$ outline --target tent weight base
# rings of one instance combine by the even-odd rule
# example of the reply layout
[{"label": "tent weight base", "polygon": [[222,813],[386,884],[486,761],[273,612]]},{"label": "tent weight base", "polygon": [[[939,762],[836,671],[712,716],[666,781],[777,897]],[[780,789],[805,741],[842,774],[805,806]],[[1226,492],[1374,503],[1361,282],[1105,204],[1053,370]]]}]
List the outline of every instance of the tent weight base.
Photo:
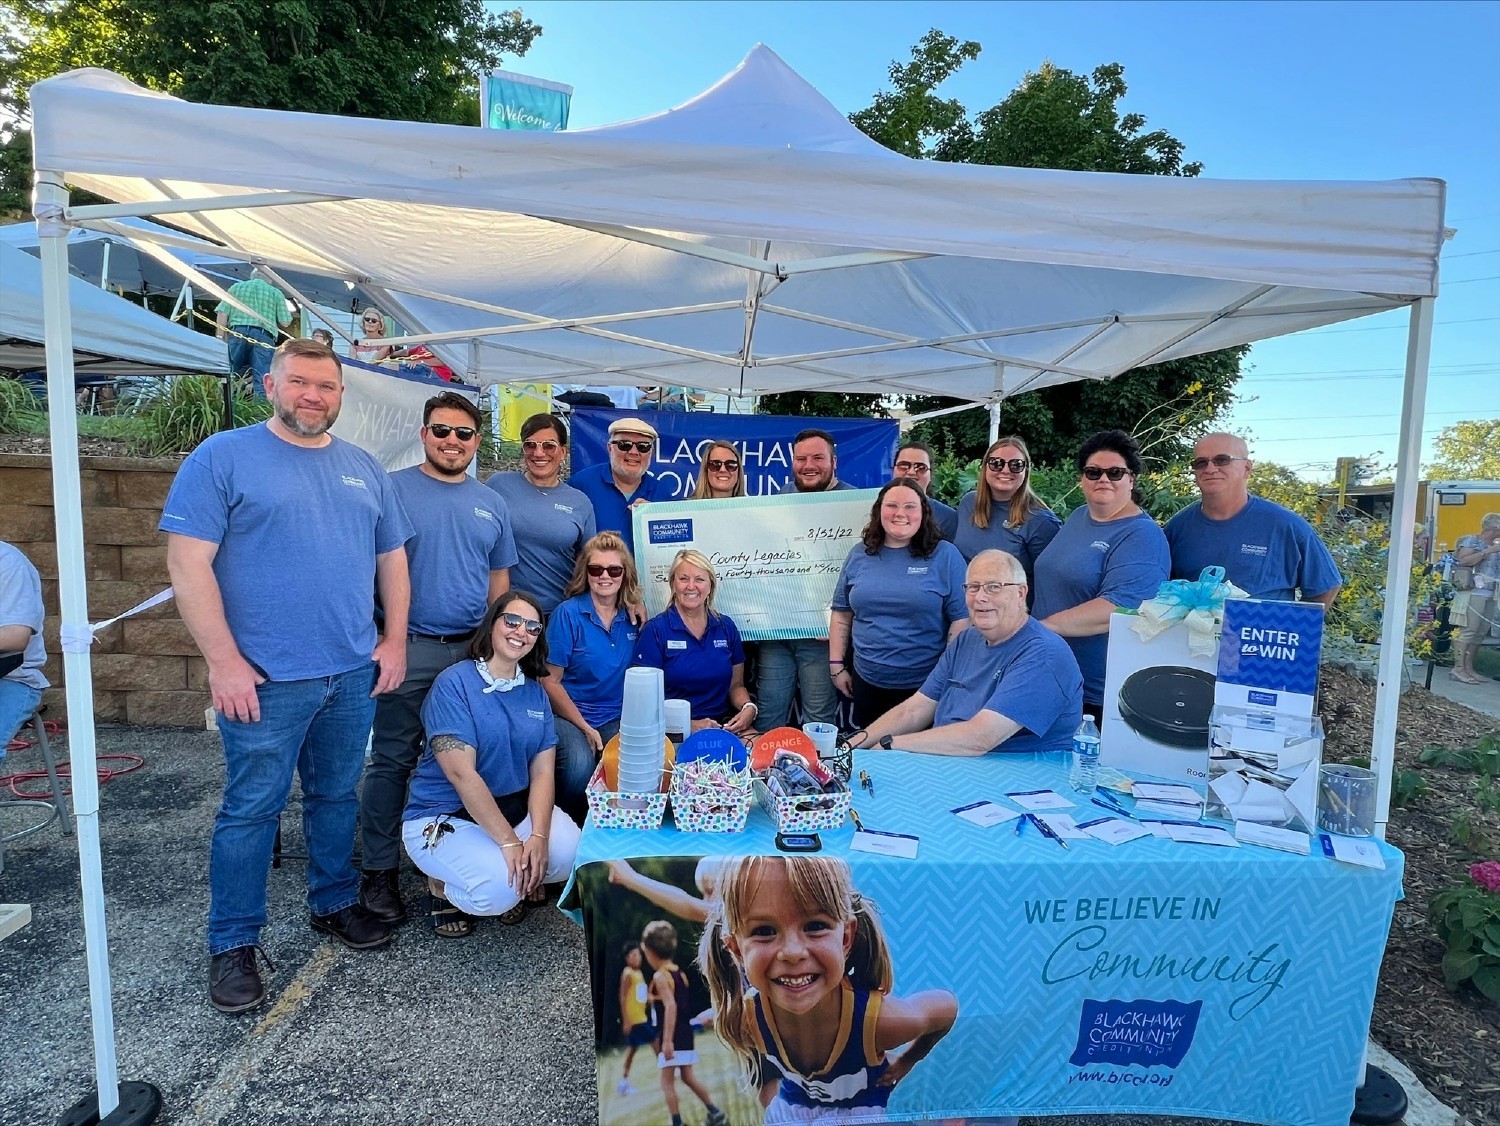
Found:
[{"label": "tent weight base", "polygon": [[65,1112],[58,1122],[58,1126],[141,1126],[155,1121],[162,1109],[162,1098],[157,1088],[145,1082],[126,1082],[119,1085],[119,1106],[105,1118],[99,1117],[99,1101],[97,1093],[87,1096]]},{"label": "tent weight base", "polygon": [[1356,1090],[1355,1106],[1350,1119],[1352,1126],[1392,1126],[1402,1120],[1408,1107],[1408,1100],[1403,1088],[1394,1078],[1380,1068],[1367,1064],[1364,1084]]}]

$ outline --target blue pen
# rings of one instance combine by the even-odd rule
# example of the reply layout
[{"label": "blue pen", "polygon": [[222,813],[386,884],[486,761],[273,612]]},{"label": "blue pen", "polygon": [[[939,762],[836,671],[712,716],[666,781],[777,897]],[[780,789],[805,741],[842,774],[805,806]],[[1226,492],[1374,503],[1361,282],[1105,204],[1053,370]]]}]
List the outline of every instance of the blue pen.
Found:
[{"label": "blue pen", "polygon": [[1123,808],[1110,802],[1102,801],[1097,798],[1090,798],[1091,802],[1096,805],[1126,818],[1134,820],[1134,816]]},{"label": "blue pen", "polygon": [[1016,819],[1014,835],[1020,836],[1027,819],[1026,815],[1024,813]]}]

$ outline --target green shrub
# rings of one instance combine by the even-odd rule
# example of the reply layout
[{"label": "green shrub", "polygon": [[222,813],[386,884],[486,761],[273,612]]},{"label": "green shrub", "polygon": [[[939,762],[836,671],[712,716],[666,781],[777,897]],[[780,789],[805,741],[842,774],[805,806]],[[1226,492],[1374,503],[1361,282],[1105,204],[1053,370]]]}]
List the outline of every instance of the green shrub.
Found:
[{"label": "green shrub", "polygon": [[1467,883],[1438,891],[1430,901],[1429,916],[1446,948],[1442,966],[1446,988],[1455,991],[1468,981],[1493,1002],[1500,1003],[1500,862],[1489,861],[1470,865]]},{"label": "green shrub", "polygon": [[[223,385],[218,379],[208,376],[183,376],[168,381],[161,391],[141,402],[136,416],[144,423],[140,440],[146,452],[153,456],[164,456],[189,452],[224,426],[224,408]],[[234,422],[237,427],[270,418],[271,406],[264,400],[252,399],[243,387],[237,386],[233,401]]]},{"label": "green shrub", "polygon": [[29,387],[18,378],[0,377],[0,433],[13,434],[35,433],[37,420],[41,419],[44,428],[45,418],[39,401]]}]

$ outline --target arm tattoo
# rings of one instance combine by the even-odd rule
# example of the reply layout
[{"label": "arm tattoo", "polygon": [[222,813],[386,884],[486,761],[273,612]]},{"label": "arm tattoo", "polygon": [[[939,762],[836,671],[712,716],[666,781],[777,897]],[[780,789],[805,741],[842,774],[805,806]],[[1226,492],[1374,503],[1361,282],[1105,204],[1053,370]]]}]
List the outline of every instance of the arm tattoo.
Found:
[{"label": "arm tattoo", "polygon": [[474,749],[457,737],[450,735],[441,735],[433,737],[430,741],[431,748],[435,754],[451,751],[468,751],[475,754]]}]

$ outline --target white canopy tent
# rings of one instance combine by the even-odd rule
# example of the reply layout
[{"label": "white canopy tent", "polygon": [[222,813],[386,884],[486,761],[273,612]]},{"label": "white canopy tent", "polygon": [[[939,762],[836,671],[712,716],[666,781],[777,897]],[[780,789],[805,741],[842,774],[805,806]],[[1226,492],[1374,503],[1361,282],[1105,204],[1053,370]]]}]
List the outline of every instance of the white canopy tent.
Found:
[{"label": "white canopy tent", "polygon": [[[738,69],[700,97],[663,114],[600,129],[542,135],[187,104],[99,70],[69,72],[31,89],[43,258],[58,278],[66,268],[61,239],[71,225],[113,231],[116,218],[157,214],[224,244],[226,255],[354,279],[471,382],[672,383],[739,393],[797,390],[940,394],[990,402],[1030,389],[1080,379],[1108,379],[1132,368],[1406,306],[1412,308],[1388,602],[1405,606],[1427,360],[1443,225],[1444,186],[1439,180],[1271,183],[1024,170],[911,161],[876,146],[769,50],[758,46]],[[87,621],[76,477],[56,474],[64,623]],[[1386,820],[1404,615],[1386,618],[1374,758],[1385,776],[1379,819]],[[87,647],[66,654],[74,753],[93,751]],[[97,795],[79,794],[80,843],[97,842]],[[59,282],[50,293],[48,333],[68,334],[68,305]],[[72,418],[60,411],[53,418],[57,462],[71,464]],[[68,208],[64,181],[122,203]],[[72,385],[65,349],[50,373],[57,385]],[[113,1043],[102,1044],[96,1018],[96,1051],[113,1071]]]}]

